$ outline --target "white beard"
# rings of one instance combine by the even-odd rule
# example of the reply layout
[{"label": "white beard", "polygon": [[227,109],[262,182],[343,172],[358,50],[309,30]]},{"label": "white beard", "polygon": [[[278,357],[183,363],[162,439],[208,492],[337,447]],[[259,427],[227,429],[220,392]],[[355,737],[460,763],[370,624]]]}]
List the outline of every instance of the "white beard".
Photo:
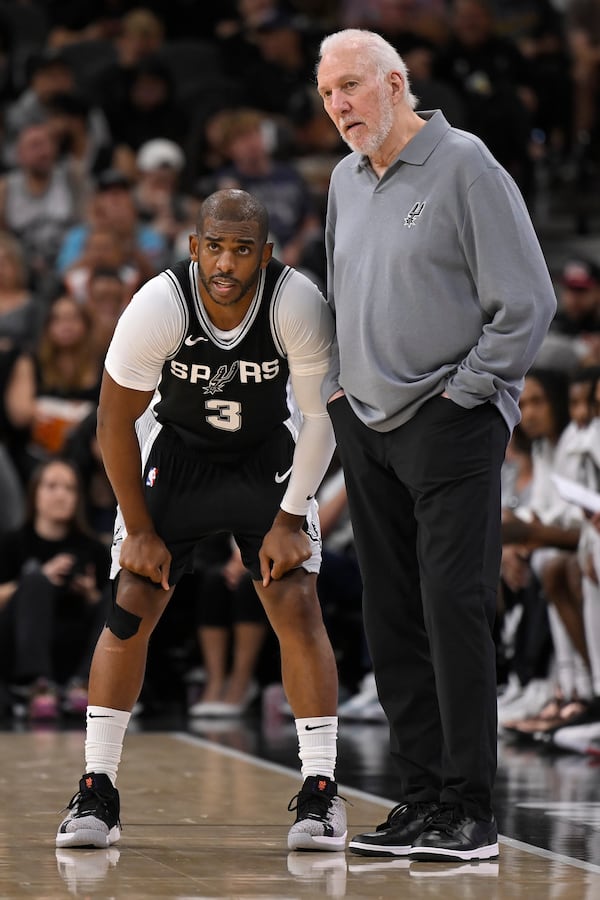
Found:
[{"label": "white beard", "polygon": [[394,113],[394,108],[382,85],[379,94],[379,120],[377,124],[366,130],[364,137],[355,140],[351,137],[342,136],[344,140],[353,151],[363,154],[367,156],[371,156],[377,152],[390,134],[393,125]]}]

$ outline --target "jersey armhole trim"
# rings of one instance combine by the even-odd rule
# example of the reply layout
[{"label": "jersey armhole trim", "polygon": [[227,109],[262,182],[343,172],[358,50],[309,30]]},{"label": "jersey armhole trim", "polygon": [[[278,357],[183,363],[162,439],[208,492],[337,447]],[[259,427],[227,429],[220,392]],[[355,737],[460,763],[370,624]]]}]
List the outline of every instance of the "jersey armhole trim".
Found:
[{"label": "jersey armhole trim", "polygon": [[181,285],[171,269],[167,269],[161,274],[170,284],[174,297],[178,302],[182,312],[184,321],[181,337],[177,345],[171,354],[165,358],[173,359],[180,349],[183,343],[189,327],[190,321],[188,306]]}]

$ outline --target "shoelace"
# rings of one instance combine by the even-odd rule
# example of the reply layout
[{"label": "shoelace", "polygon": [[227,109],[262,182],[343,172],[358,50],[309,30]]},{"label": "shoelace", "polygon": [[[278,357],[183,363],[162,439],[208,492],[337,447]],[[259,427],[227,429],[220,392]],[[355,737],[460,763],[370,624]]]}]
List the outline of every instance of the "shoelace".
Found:
[{"label": "shoelace", "polygon": [[[77,807],[76,817],[78,817],[94,811],[100,803],[108,814],[109,810],[109,798],[93,789],[88,789],[84,792],[77,791],[67,805],[66,809],[71,810]],[[118,819],[116,824],[121,825]]]},{"label": "shoelace", "polygon": [[329,811],[332,800],[337,797],[345,802],[349,802],[345,798],[338,794],[331,796],[326,796],[322,794],[301,791],[293,797],[292,797],[288,805],[288,812],[298,811],[298,819],[308,818],[321,819],[326,819]]},{"label": "shoelace", "polygon": [[463,810],[459,807],[449,804],[440,804],[437,810],[432,813],[428,818],[426,822],[426,826],[442,833],[448,834],[451,833],[454,827],[464,816]]},{"label": "shoelace", "polygon": [[317,794],[300,792],[290,800],[288,807],[288,811],[292,812],[297,810],[299,819],[307,818],[326,819],[332,798]]},{"label": "shoelace", "polygon": [[431,810],[431,801],[417,801],[413,803],[405,802],[397,804],[390,812],[385,822],[382,823],[376,827],[376,831],[381,831],[389,828],[395,824],[394,820],[410,810],[414,810],[417,816],[421,815],[422,813],[432,815],[436,812]]}]

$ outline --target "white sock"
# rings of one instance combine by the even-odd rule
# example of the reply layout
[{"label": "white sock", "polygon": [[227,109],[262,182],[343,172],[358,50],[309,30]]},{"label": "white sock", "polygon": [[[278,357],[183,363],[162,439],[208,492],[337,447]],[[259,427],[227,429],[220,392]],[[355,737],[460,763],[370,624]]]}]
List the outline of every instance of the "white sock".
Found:
[{"label": "white sock", "polygon": [[301,718],[295,719],[299,745],[299,757],[301,761],[301,773],[304,780],[309,776],[321,775],[334,780],[334,776],[337,754],[337,737],[338,719],[336,715],[329,717],[319,717]]},{"label": "white sock", "polygon": [[109,776],[114,787],[116,781],[118,768],[120,761],[125,733],[131,716],[130,712],[98,706],[88,706],[86,718],[85,763],[85,773],[103,773]]}]

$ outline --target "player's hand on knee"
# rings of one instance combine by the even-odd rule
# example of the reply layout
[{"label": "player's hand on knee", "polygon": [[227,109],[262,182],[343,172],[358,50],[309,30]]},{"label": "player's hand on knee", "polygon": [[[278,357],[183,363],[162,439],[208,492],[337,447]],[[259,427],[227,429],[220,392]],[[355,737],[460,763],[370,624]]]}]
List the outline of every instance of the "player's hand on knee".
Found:
[{"label": "player's hand on knee", "polygon": [[170,589],[169,578],[171,561],[172,557],[166,546],[159,536],[153,532],[142,532],[133,534],[128,534],[123,543],[120,556],[121,567],[133,573],[149,579],[166,590]]},{"label": "player's hand on knee", "polygon": [[267,587],[271,579],[276,580],[282,577],[289,571],[302,565],[311,555],[310,541],[307,535],[302,529],[301,525],[304,520],[299,517],[280,513],[276,518],[270,531],[266,534],[259,552],[259,556],[263,586]]}]

